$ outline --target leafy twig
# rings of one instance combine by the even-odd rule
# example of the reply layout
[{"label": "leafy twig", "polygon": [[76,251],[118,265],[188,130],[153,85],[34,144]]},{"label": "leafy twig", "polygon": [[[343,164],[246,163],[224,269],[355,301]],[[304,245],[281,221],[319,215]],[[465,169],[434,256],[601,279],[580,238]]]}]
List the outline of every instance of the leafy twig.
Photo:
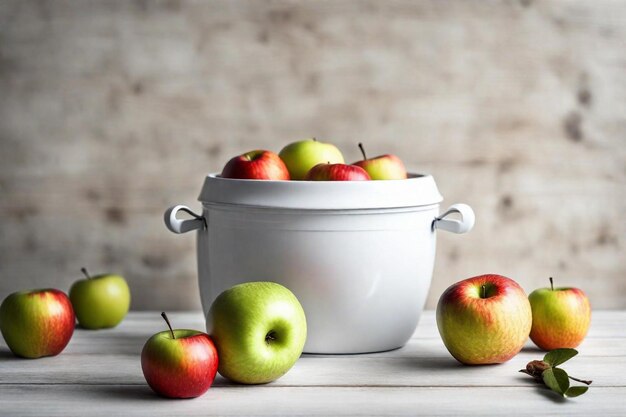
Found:
[{"label": "leafy twig", "polygon": [[566,371],[557,366],[576,356],[579,353],[574,349],[557,349],[549,352],[544,356],[543,360],[535,360],[528,363],[525,369],[519,371],[532,377],[538,382],[544,383],[547,387],[561,395],[570,398],[579,396],[587,392],[589,386],[570,386],[569,379],[589,385],[593,382],[592,381],[575,378],[568,375]]}]

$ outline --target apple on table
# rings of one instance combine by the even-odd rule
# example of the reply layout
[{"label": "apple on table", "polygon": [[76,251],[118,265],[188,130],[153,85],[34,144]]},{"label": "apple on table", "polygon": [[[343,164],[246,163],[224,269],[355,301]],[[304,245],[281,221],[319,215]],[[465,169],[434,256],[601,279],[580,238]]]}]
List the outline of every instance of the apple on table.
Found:
[{"label": "apple on table", "polygon": [[531,340],[540,348],[544,350],[551,350],[559,348],[575,348],[583,341],[589,329],[591,318],[591,307],[588,298],[584,292],[577,288],[566,287],[562,288],[554,288],[553,277],[550,277],[550,288],[543,288],[535,290],[528,296],[532,310],[532,328],[530,334]]},{"label": "apple on table", "polygon": [[279,284],[271,282],[249,282],[233,286],[220,294],[213,303],[207,315],[207,332],[215,343],[219,357],[219,374],[233,381],[244,384],[261,384],[271,382],[286,373],[294,364],[301,355],[306,340],[307,328],[305,314],[298,300],[290,290]]},{"label": "apple on table", "polygon": [[315,166],[320,163],[341,164],[345,162],[342,154],[337,147],[331,144],[318,141],[315,138],[294,142],[286,146],[280,151],[279,156],[283,160],[289,171],[292,180],[303,180],[309,171]]},{"label": "apple on table", "polygon": [[358,146],[363,156],[363,160],[353,163],[352,165],[358,166],[364,169],[369,175],[372,180],[399,180],[407,178],[407,172],[405,167],[400,158],[394,155],[390,154],[381,155],[370,159],[367,158],[363,145],[359,142]]},{"label": "apple on table", "polygon": [[27,358],[35,358],[57,355],[67,346],[73,334],[75,325],[75,315],[70,301],[66,294],[56,289],[37,289],[33,290],[15,292],[6,297],[0,306],[0,330],[9,348],[15,355]]},{"label": "apple on table", "polygon": [[531,306],[523,289],[513,279],[493,274],[488,274],[466,279],[454,284],[444,291],[438,302],[436,313],[438,329],[446,347],[453,357],[463,364],[475,365],[503,363],[515,356],[522,348],[529,336],[532,320]]},{"label": "apple on table", "polygon": [[69,296],[80,326],[86,329],[98,329],[116,327],[124,318],[129,310],[131,298],[129,288],[124,278],[116,274],[105,274],[90,276],[85,268],[80,268],[86,278],[75,282],[70,289]]},{"label": "apple on table", "polygon": [[357,166],[338,163],[339,164],[321,163],[312,168],[307,174],[304,179],[308,181],[366,181],[370,180],[370,177],[366,171],[362,168]]},{"label": "apple on table", "polygon": [[151,388],[160,395],[171,398],[192,398],[200,396],[208,390],[214,381],[218,366],[218,353],[210,337],[205,333],[196,330],[180,329],[173,330],[166,314],[162,311],[161,315],[166,322],[169,329],[153,335],[145,344],[141,353],[141,364],[144,377]]}]

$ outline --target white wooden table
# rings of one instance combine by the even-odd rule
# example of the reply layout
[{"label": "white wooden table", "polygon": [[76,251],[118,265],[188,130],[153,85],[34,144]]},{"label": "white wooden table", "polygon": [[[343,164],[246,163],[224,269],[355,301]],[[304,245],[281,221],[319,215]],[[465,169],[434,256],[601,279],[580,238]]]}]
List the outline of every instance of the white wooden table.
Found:
[{"label": "white wooden table", "polygon": [[[0,346],[0,415],[94,416],[253,415],[498,415],[537,415],[626,416],[626,312],[594,312],[591,330],[585,342],[579,348],[580,354],[564,366],[571,375],[594,381],[588,393],[576,399],[562,400],[517,371],[532,359],[540,359],[544,354],[530,345],[508,363],[495,366],[470,367],[459,365],[445,350],[437,331],[433,311],[424,313],[415,335],[403,349],[385,353],[349,356],[304,355],[289,373],[273,383],[261,386],[244,386],[231,384],[219,376],[210,390],[202,397],[191,400],[167,400],[154,395],[143,379],[139,357],[142,346],[151,334],[166,329],[158,312],[132,312],[117,329],[96,331],[77,329],[68,347],[57,357],[29,360],[15,358],[3,342]],[[168,314],[175,328],[204,329],[201,312]]]}]

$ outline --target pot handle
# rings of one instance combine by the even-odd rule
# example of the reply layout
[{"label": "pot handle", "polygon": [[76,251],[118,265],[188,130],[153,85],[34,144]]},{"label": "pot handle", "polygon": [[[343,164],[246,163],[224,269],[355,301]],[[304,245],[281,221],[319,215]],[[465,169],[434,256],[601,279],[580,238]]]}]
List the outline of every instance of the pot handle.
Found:
[{"label": "pot handle", "polygon": [[[473,228],[475,221],[475,214],[471,207],[465,204],[459,203],[451,206],[442,214],[434,219],[432,226],[433,230],[436,228],[459,234],[468,232]],[[461,215],[461,220],[451,219],[445,219],[445,217],[453,213],[457,213]]]},{"label": "pot handle", "polygon": [[[166,210],[164,217],[165,224],[170,231],[174,233],[180,234],[197,229],[206,228],[206,219],[203,217],[191,211],[187,206],[181,205],[175,205]],[[178,219],[176,216],[179,211],[182,211],[194,217],[194,219],[182,220]]]}]

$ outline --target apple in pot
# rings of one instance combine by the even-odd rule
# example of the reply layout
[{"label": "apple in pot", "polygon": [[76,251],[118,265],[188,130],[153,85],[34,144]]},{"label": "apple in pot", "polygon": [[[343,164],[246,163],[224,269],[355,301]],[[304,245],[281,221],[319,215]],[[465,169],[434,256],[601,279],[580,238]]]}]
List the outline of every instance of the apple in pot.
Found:
[{"label": "apple in pot", "polygon": [[364,169],[353,165],[340,164],[322,163],[313,167],[306,175],[305,180],[312,181],[365,181],[370,180],[370,177]]},{"label": "apple in pot", "polygon": [[279,153],[280,157],[285,163],[289,171],[292,180],[303,180],[309,171],[316,165],[322,163],[339,163],[343,164],[345,162],[343,156],[337,147],[331,144],[320,142],[314,138],[300,141],[294,142],[284,147]]},{"label": "apple in pot", "polygon": [[77,281],[72,285],[69,294],[77,319],[81,327],[88,329],[98,329],[116,327],[124,318],[129,311],[131,297],[129,288],[125,280],[122,276],[114,274],[105,274],[90,276],[85,268],[80,268],[86,278]]},{"label": "apple in pot", "polygon": [[306,339],[307,328],[305,314],[299,302],[293,293],[282,285],[271,282],[249,282],[233,286],[220,294],[213,303],[207,315],[207,331],[215,343],[220,358],[219,373],[232,381],[245,384],[261,384],[271,382],[286,373],[294,364],[301,355]]},{"label": "apple in pot", "polygon": [[559,348],[575,348],[583,341],[589,329],[591,318],[591,308],[588,298],[582,290],[575,288],[554,288],[553,280],[550,276],[550,288],[543,288],[533,291],[529,296],[533,319],[530,335],[531,340],[540,348],[544,350],[551,350]]},{"label": "apple in pot", "polygon": [[9,348],[15,355],[27,358],[35,358],[58,355],[69,342],[73,333],[75,325],[75,317],[71,302],[65,293],[56,289],[37,289],[39,290],[22,291],[13,293],[6,297],[0,306],[0,330]]},{"label": "apple in pot", "polygon": [[358,166],[364,169],[369,175],[372,180],[392,180],[407,179],[407,171],[402,161],[397,156],[390,154],[381,155],[374,158],[368,159],[363,146],[360,142],[358,146],[361,151],[363,156],[363,160],[353,163],[352,165]]},{"label": "apple in pot", "polygon": [[488,274],[467,279],[454,284],[444,291],[438,302],[436,313],[438,329],[446,347],[453,357],[462,363],[470,365],[505,363],[519,352],[528,338],[532,322],[531,306],[522,288],[512,279],[498,275]]},{"label": "apple in pot", "polygon": [[160,314],[166,322],[169,330],[157,333],[146,342],[141,353],[141,364],[144,377],[151,388],[160,395],[171,398],[192,398],[200,396],[208,390],[214,381],[218,366],[218,354],[211,338],[205,333],[196,330],[180,329],[173,330],[165,312]]},{"label": "apple in pot", "polygon": [[221,174],[222,178],[245,179],[270,180],[289,180],[290,176],[287,167],[281,158],[276,154],[270,151],[262,150],[254,150],[235,157],[228,161]]}]

